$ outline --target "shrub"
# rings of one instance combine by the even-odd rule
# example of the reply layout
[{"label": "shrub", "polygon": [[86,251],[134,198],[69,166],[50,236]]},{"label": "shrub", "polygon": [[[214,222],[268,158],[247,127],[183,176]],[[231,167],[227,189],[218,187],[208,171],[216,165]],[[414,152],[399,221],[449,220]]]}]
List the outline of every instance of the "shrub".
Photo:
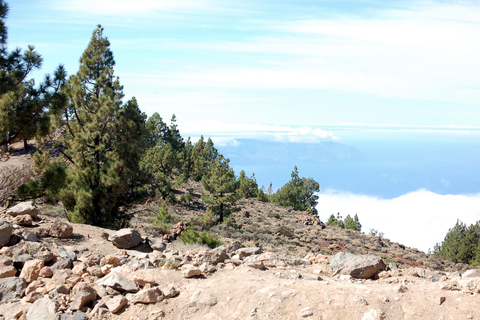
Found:
[{"label": "shrub", "polygon": [[201,234],[195,230],[191,225],[179,236],[181,241],[186,244],[200,244],[205,245],[211,248],[215,248],[223,244],[219,239],[209,232],[202,232]]}]

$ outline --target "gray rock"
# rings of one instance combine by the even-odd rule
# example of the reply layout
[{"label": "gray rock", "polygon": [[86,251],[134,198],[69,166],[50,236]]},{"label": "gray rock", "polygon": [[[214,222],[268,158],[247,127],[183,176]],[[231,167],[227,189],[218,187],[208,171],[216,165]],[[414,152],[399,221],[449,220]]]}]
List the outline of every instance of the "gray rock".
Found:
[{"label": "gray rock", "polygon": [[6,213],[11,216],[17,217],[16,216],[28,214],[29,215],[33,218],[37,217],[39,213],[39,211],[34,205],[32,202],[22,202],[8,209]]},{"label": "gray rock", "polygon": [[[373,277],[379,272],[386,269],[386,266],[384,262],[380,257],[372,255],[345,256],[341,257],[342,253],[339,253],[333,257],[330,266],[332,266],[332,261],[335,268],[331,268],[340,272],[337,273],[345,275],[349,275],[353,278],[364,279],[368,279]],[[335,259],[338,255],[339,259]],[[344,262],[342,266],[341,262]]]},{"label": "gray rock", "polygon": [[68,269],[72,269],[73,265],[73,261],[67,258],[63,258],[54,263],[50,268],[53,270]]},{"label": "gray rock", "polygon": [[462,278],[473,277],[480,277],[480,269],[471,269],[466,271],[462,274]]},{"label": "gray rock", "polygon": [[78,311],[77,311],[72,314],[65,314],[67,313],[61,314],[60,320],[88,320],[88,316],[84,312]]},{"label": "gray rock", "polygon": [[10,250],[4,254],[11,256],[14,263],[18,263],[22,264],[29,260],[36,259],[41,259],[46,263],[54,259],[53,253],[49,251],[47,247],[39,242],[22,241],[15,246],[10,248]]},{"label": "gray rock", "polygon": [[312,308],[308,307],[303,309],[300,312],[300,316],[305,318],[308,317],[312,316],[313,314]]},{"label": "gray rock", "polygon": [[26,230],[25,229],[22,233],[22,236],[25,241],[35,242],[39,242],[38,241],[37,235],[33,232]]},{"label": "gray rock", "polygon": [[104,285],[102,286],[113,288],[113,289],[125,292],[137,292],[138,288],[136,284],[135,283],[119,273],[115,272],[111,272],[106,276],[98,280],[97,280],[96,284],[99,285]]},{"label": "gray rock", "polygon": [[27,284],[24,278],[13,277],[6,278],[0,279],[0,303],[5,303],[12,299],[16,298],[20,298],[24,295]]},{"label": "gray rock", "polygon": [[26,320],[59,320],[61,315],[57,312],[58,308],[58,304],[54,301],[47,297],[36,300],[33,304],[28,311],[26,315]]},{"label": "gray rock", "polygon": [[147,238],[147,242],[150,247],[154,250],[163,252],[166,248],[166,243],[162,240],[164,239],[154,238]]},{"label": "gray rock", "polygon": [[245,261],[245,266],[247,266],[256,269],[261,270],[265,269],[265,267],[262,261],[247,261],[246,263]]},{"label": "gray rock", "polygon": [[0,248],[4,246],[9,243],[10,237],[12,235],[13,227],[11,223],[6,221],[0,220]]},{"label": "gray rock", "polygon": [[76,259],[76,254],[74,252],[66,250],[64,247],[60,246],[58,249],[58,256],[61,256],[59,257],[70,259],[71,261],[75,261]]},{"label": "gray rock", "polygon": [[127,249],[132,248],[138,245],[142,242],[142,239],[140,235],[136,230],[126,228],[128,229],[122,229],[115,232],[111,235],[109,236],[108,240],[112,242],[112,244],[121,249]]}]

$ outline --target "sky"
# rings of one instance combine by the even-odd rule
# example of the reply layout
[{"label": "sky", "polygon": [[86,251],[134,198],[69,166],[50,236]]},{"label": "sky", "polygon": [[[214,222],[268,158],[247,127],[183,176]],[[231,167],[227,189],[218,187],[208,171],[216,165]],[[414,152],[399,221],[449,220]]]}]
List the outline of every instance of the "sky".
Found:
[{"label": "sky", "polygon": [[[32,75],[39,80],[63,63],[69,74],[77,73],[79,59],[98,23],[103,25],[116,61],[115,73],[120,78],[127,99],[135,95],[141,109],[148,115],[158,112],[166,121],[175,113],[182,135],[196,137],[203,135],[213,137],[217,145],[234,145],[243,138],[294,143],[333,141],[360,148],[374,149],[377,141],[412,141],[420,151],[429,147],[431,141],[473,145],[480,141],[480,11],[480,1],[444,1],[315,0],[247,0],[241,1],[221,0],[136,0],[9,0],[10,12],[7,20],[9,49],[34,45],[44,59],[43,68]],[[386,204],[418,214],[415,194],[421,195],[426,202],[440,203],[478,197],[480,187],[461,194],[437,194],[442,200],[436,200],[421,186],[387,199],[381,194],[357,194],[371,210],[363,214],[366,221],[383,214]],[[432,239],[439,241],[458,217],[470,224],[480,217],[480,211],[459,206],[454,214],[445,205],[433,210],[427,210],[424,227],[429,225],[429,232],[413,237],[414,244],[426,251]],[[332,211],[354,201],[348,188],[322,192],[323,207]],[[461,167],[466,161],[475,162],[477,154],[462,153]],[[387,236],[397,234],[380,224]],[[444,216],[442,227],[431,221]]]}]

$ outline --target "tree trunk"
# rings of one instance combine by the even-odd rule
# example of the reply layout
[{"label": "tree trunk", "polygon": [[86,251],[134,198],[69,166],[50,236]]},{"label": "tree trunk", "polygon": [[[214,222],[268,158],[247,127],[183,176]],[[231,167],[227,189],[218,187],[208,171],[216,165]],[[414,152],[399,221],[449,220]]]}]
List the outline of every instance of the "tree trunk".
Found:
[{"label": "tree trunk", "polygon": [[24,151],[27,151],[28,147],[28,142],[26,138],[23,139],[24,145]]}]

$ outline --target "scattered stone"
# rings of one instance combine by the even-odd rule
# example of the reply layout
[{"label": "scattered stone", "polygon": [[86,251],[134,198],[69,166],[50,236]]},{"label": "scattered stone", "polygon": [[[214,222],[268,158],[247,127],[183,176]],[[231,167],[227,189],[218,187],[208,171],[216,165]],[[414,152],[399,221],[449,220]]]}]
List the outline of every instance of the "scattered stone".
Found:
[{"label": "scattered stone", "polygon": [[97,281],[96,282],[97,285],[101,285],[125,292],[137,292],[138,288],[136,284],[135,283],[124,276],[117,272],[110,272],[108,275],[102,278]]},{"label": "scattered stone", "polygon": [[151,237],[147,238],[147,242],[151,249],[152,248],[154,250],[163,252],[166,248],[166,243],[162,240],[164,239],[154,238],[149,238]]},{"label": "scattered stone", "polygon": [[68,238],[72,236],[73,232],[73,228],[69,223],[63,222],[56,220],[53,224],[48,230],[48,234],[53,237],[58,238]]},{"label": "scattered stone", "polygon": [[22,233],[22,238],[26,241],[34,242],[38,242],[38,240],[37,235],[33,232],[26,230],[25,229]]},{"label": "scattered stone", "polygon": [[395,286],[393,289],[394,292],[400,293],[404,293],[409,289],[404,285],[398,285],[400,286]]},{"label": "scattered stone", "polygon": [[438,304],[441,305],[446,301],[446,297],[442,296],[438,299]]},{"label": "scattered stone", "polygon": [[32,226],[33,222],[33,220],[31,216],[27,214],[22,214],[24,215],[19,215],[14,218],[12,222],[17,225],[24,226]]},{"label": "scattered stone", "polygon": [[73,251],[69,251],[64,248],[65,247],[60,246],[59,248],[58,246],[58,253],[57,253],[60,257],[69,259],[73,261],[77,260],[76,259],[76,255]]},{"label": "scattered stone", "polygon": [[237,241],[234,241],[234,242],[229,245],[228,244],[227,251],[229,253],[233,253],[239,249],[242,248],[242,244]]},{"label": "scattered stone", "polygon": [[247,261],[246,263],[245,261],[245,266],[247,266],[256,269],[261,270],[265,269],[265,267],[262,261]]},{"label": "scattered stone", "polygon": [[160,289],[166,298],[172,298],[178,296],[180,293],[173,284],[168,284]]},{"label": "scattered stone", "polygon": [[136,230],[128,228],[124,229],[121,229],[115,232],[111,235],[109,236],[108,240],[112,242],[112,244],[121,249],[129,249],[135,247],[141,243],[142,239],[140,235]]},{"label": "scattered stone", "polygon": [[53,271],[50,267],[46,266],[45,266],[40,270],[39,275],[39,277],[47,278],[51,278],[53,275]]},{"label": "scattered stone", "polygon": [[0,279],[0,303],[4,303],[16,298],[21,298],[25,292],[27,285],[24,278],[11,277],[9,278]]},{"label": "scattered stone", "polygon": [[67,314],[65,313],[61,314],[60,320],[88,320],[88,315],[81,311],[77,311],[72,314]]},{"label": "scattered stone", "polygon": [[72,260],[63,258],[63,259],[58,260],[51,266],[49,267],[53,270],[70,269],[72,269],[73,265],[73,264]]},{"label": "scattered stone", "polygon": [[156,320],[160,318],[166,317],[165,316],[165,312],[161,310],[157,311],[155,311],[150,313],[150,316],[152,316],[148,319]]},{"label": "scattered stone", "polygon": [[262,251],[260,247],[248,247],[246,248],[241,248],[235,251],[235,252],[239,257],[239,259],[242,259],[246,257],[250,256],[254,254],[260,254]]},{"label": "scattered stone", "polygon": [[480,277],[480,269],[472,269],[468,270],[461,275],[463,277],[461,278],[476,277]]},{"label": "scattered stone", "polygon": [[24,313],[28,307],[24,306],[21,302],[12,302],[14,303],[10,303],[0,304],[0,314],[1,316],[2,314],[5,319],[17,319],[21,317]]},{"label": "scattered stone", "polygon": [[202,259],[202,262],[212,265],[218,265],[216,264],[221,263],[225,262],[225,260],[230,258],[227,253],[225,247],[221,247],[213,249],[206,251]]},{"label": "scattered stone", "polygon": [[117,256],[113,255],[108,255],[101,259],[100,264],[101,266],[110,265],[114,267],[120,266],[121,264],[120,260]]},{"label": "scattered stone", "polygon": [[15,217],[21,215],[29,215],[33,218],[37,217],[39,213],[39,211],[31,201],[29,202],[22,202],[8,209],[6,213],[11,216]]},{"label": "scattered stone", "polygon": [[17,270],[13,265],[13,263],[11,259],[3,259],[1,260],[0,261],[0,278],[4,278],[16,276]]},{"label": "scattered stone", "polygon": [[12,224],[6,221],[0,220],[0,248],[8,244],[11,236],[12,234],[13,228]]},{"label": "scattered stone", "polygon": [[80,292],[75,293],[71,300],[70,307],[69,305],[70,310],[79,310],[83,307],[94,301],[96,297],[96,292],[94,295],[90,292],[82,291],[78,291]]},{"label": "scattered stone", "polygon": [[362,320],[381,320],[385,319],[385,314],[383,311],[375,309],[372,309],[363,315]]},{"label": "scattered stone", "polygon": [[199,269],[201,268],[196,267],[193,265],[188,264],[183,266],[182,266],[181,270],[184,277],[185,278],[189,278],[197,276],[200,276],[202,273],[203,272]]},{"label": "scattered stone", "polygon": [[128,304],[128,300],[123,296],[122,295],[118,295],[106,300],[105,303],[107,307],[110,312],[115,313],[119,312],[120,310]]},{"label": "scattered stone", "polygon": [[147,304],[161,302],[165,298],[161,290],[157,287],[153,288],[145,289],[139,291],[139,292],[134,295],[132,295],[130,299],[129,299],[132,304],[139,303]]},{"label": "scattered stone", "polygon": [[22,241],[13,247],[8,247],[9,250],[4,253],[7,256],[12,257],[13,262],[22,264],[29,260],[38,259],[42,260],[46,263],[52,261],[54,257],[53,253],[49,251],[47,247],[39,242]]},{"label": "scattered stone", "polygon": [[208,306],[213,306],[217,304],[218,300],[216,297],[208,293],[201,291],[196,291],[192,296],[188,304],[185,305],[184,308],[192,307],[200,309],[202,309]]},{"label": "scattered stone", "polygon": [[33,304],[28,311],[26,315],[26,320],[59,320],[60,316],[57,311],[58,309],[58,304],[53,300],[47,297],[43,297],[43,298],[36,300]]},{"label": "scattered stone", "polygon": [[202,273],[203,274],[215,272],[217,269],[216,267],[207,263],[204,263],[199,267]]},{"label": "scattered stone", "polygon": [[24,278],[27,283],[28,284],[35,280],[39,277],[40,271],[44,266],[44,264],[43,260],[37,259],[36,259],[25,262],[19,277]]},{"label": "scattered stone", "polygon": [[305,308],[300,311],[300,316],[304,318],[309,317],[313,315],[313,312],[311,308],[309,307]]}]

